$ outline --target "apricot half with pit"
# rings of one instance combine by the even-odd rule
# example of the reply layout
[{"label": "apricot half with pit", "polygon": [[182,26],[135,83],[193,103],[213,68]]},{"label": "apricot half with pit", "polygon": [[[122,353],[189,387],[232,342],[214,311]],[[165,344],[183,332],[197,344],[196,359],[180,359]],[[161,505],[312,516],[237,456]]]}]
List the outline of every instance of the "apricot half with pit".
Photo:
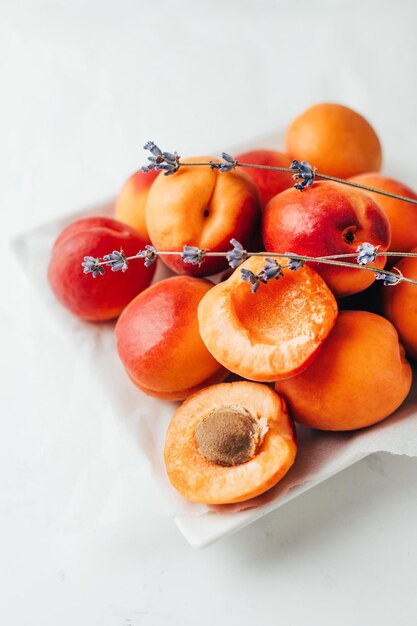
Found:
[{"label": "apricot half with pit", "polygon": [[189,397],[174,414],[167,431],[164,454],[167,474],[174,487],[185,497],[193,501],[210,504],[223,504],[240,502],[259,495],[274,486],[288,471],[294,462],[297,450],[294,427],[287,412],[284,400],[268,386],[246,381],[213,385],[201,390]]},{"label": "apricot half with pit", "polygon": [[[231,371],[245,378],[259,382],[272,382],[297,374],[309,364],[334,325],[337,315],[337,305],[334,297],[322,278],[307,265],[295,271],[285,268],[281,277],[260,285],[256,293],[252,293],[248,284],[241,279],[241,269],[249,270],[257,275],[266,263],[264,257],[251,257],[236,270],[229,279],[212,288],[201,299],[198,309],[200,334],[207,348],[218,362]],[[279,259],[285,265],[286,259]]]}]

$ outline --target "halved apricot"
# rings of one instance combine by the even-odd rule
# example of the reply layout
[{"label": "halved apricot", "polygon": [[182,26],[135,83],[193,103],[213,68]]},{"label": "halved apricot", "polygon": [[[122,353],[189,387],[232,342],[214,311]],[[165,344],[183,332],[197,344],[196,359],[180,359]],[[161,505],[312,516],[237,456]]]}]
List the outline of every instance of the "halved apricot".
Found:
[{"label": "halved apricot", "polygon": [[[198,307],[199,328],[202,339],[216,360],[233,372],[245,378],[260,382],[272,382],[295,375],[307,367],[334,325],[337,315],[337,306],[335,298],[321,277],[307,265],[295,271],[284,268],[282,277],[277,280],[269,280],[267,284],[261,284],[255,295],[241,277],[241,267],[258,274],[266,263],[264,257],[251,257],[236,270],[229,279],[217,285],[204,295]],[[279,259],[285,265],[286,259]]]},{"label": "halved apricot", "polygon": [[240,502],[259,495],[274,486],[288,471],[294,462],[297,450],[295,431],[286,409],[285,400],[268,386],[246,381],[213,385],[201,390],[188,398],[174,414],[167,431],[164,456],[167,474],[173,486],[185,497],[193,501],[210,504],[223,504]]}]

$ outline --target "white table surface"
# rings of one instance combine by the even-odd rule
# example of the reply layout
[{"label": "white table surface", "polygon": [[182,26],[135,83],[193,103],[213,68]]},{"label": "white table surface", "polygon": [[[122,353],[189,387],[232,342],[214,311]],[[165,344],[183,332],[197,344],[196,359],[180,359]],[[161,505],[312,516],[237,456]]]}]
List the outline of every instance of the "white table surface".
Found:
[{"label": "white table surface", "polygon": [[[116,193],[125,177],[143,161],[141,146],[149,138],[185,156],[224,148],[282,127],[312,102],[330,100],[349,104],[369,117],[383,139],[386,171],[415,186],[417,131],[415,119],[417,96],[415,79],[417,5],[413,2],[247,2],[240,0],[226,2],[63,0],[1,0],[0,7],[0,187],[2,266],[1,328],[0,539],[0,622],[6,626],[103,626],[244,624],[329,625],[417,624],[417,459],[376,454],[291,502],[250,527],[200,552],[189,547],[170,519],[155,514],[149,478],[143,476],[143,517],[140,522],[105,526],[96,530],[72,529],[65,524],[66,482],[76,468],[77,451],[65,441],[71,422],[62,423],[61,373],[53,351],[33,343],[31,310],[33,298],[29,284],[9,252],[8,240],[20,231]],[[46,443],[45,429],[53,430],[59,444],[53,454]],[[39,460],[50,454],[50,470],[38,473]],[[69,348],[62,343],[61,359]]]}]

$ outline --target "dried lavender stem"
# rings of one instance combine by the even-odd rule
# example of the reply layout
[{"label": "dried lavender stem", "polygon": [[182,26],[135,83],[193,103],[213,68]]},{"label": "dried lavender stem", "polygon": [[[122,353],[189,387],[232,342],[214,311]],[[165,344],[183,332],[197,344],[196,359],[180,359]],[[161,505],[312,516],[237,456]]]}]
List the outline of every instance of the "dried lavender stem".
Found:
[{"label": "dried lavender stem", "polygon": [[[417,205],[417,200],[372,187],[359,183],[331,176],[317,172],[315,172],[315,178],[318,178],[331,181],[350,186],[382,195],[395,199]],[[260,169],[295,174],[296,170],[288,168],[267,165],[251,164],[236,162],[236,167],[244,167],[254,169]],[[204,162],[192,163],[180,162],[179,165],[188,167],[197,166],[210,166],[211,162]]]}]

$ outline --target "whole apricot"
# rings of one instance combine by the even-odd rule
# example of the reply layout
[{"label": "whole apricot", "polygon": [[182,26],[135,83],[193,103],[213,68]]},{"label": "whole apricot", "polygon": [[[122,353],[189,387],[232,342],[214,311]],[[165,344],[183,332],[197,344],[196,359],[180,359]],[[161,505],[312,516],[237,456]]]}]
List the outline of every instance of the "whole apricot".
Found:
[{"label": "whole apricot", "polygon": [[[182,251],[184,246],[189,245],[204,249],[208,249],[212,252],[230,250],[230,239],[235,238],[245,247],[251,243],[255,235],[260,216],[260,208],[257,190],[254,183],[245,173],[236,170],[221,173],[208,167],[183,166],[172,176],[158,176],[149,191],[146,207],[146,220],[149,233],[153,246],[160,251]],[[185,264],[179,256],[161,256],[165,264],[177,273],[198,276],[205,276],[219,272],[227,268],[227,260],[223,257],[206,258],[201,265]],[[188,162],[197,162],[215,160],[210,157],[184,159]]]},{"label": "whole apricot", "polygon": [[48,281],[57,300],[72,313],[80,318],[91,321],[109,320],[118,316],[124,308],[136,295],[151,283],[156,266],[146,268],[140,260],[130,262],[128,272],[113,272],[106,266],[104,275],[93,278],[91,273],[85,274],[81,264],[85,256],[100,258],[114,251],[122,251],[127,256],[136,255],[138,251],[143,249],[146,243],[136,231],[128,226],[110,218],[98,216],[76,220],[61,232],[54,244],[48,269]]},{"label": "whole apricot", "polygon": [[150,395],[169,400],[181,400],[202,387],[223,380],[228,372],[217,362],[204,345],[199,333],[197,314],[197,308],[201,298],[213,287],[211,282],[201,279],[183,276],[169,278],[154,284],[132,301],[120,317],[115,327],[118,354],[130,378],[141,390]]},{"label": "whole apricot", "polygon": [[287,131],[286,138],[286,148],[291,157],[300,161],[305,160],[317,168],[319,172],[341,178],[346,178],[369,171],[377,171],[381,168],[382,156],[381,144],[375,131],[364,117],[350,108],[336,103],[321,103],[312,106],[292,121]]},{"label": "whole apricot", "polygon": [[343,431],[361,428],[377,423],[389,415],[402,404],[410,389],[412,378],[411,366],[405,358],[404,350],[399,342],[397,331],[389,321],[378,315],[363,311],[341,311],[332,331],[322,346],[316,358],[304,372],[290,379],[277,382],[276,389],[287,401],[290,413],[296,421],[313,428],[324,430]]},{"label": "whole apricot", "polygon": [[[361,191],[333,182],[319,182],[302,192],[295,189],[289,189],[275,196],[268,204],[263,215],[262,224],[262,233],[265,249],[275,252],[291,252],[314,257],[347,254],[353,254],[351,258],[341,259],[355,264],[355,254],[358,246],[366,241],[378,247],[380,252],[385,251],[390,243],[390,224],[384,212],[375,201]],[[366,288],[374,281],[374,275],[370,271],[325,264],[313,263],[312,267],[321,275],[336,296],[350,295]],[[382,256],[378,256],[372,266],[383,269],[386,259]]]}]

